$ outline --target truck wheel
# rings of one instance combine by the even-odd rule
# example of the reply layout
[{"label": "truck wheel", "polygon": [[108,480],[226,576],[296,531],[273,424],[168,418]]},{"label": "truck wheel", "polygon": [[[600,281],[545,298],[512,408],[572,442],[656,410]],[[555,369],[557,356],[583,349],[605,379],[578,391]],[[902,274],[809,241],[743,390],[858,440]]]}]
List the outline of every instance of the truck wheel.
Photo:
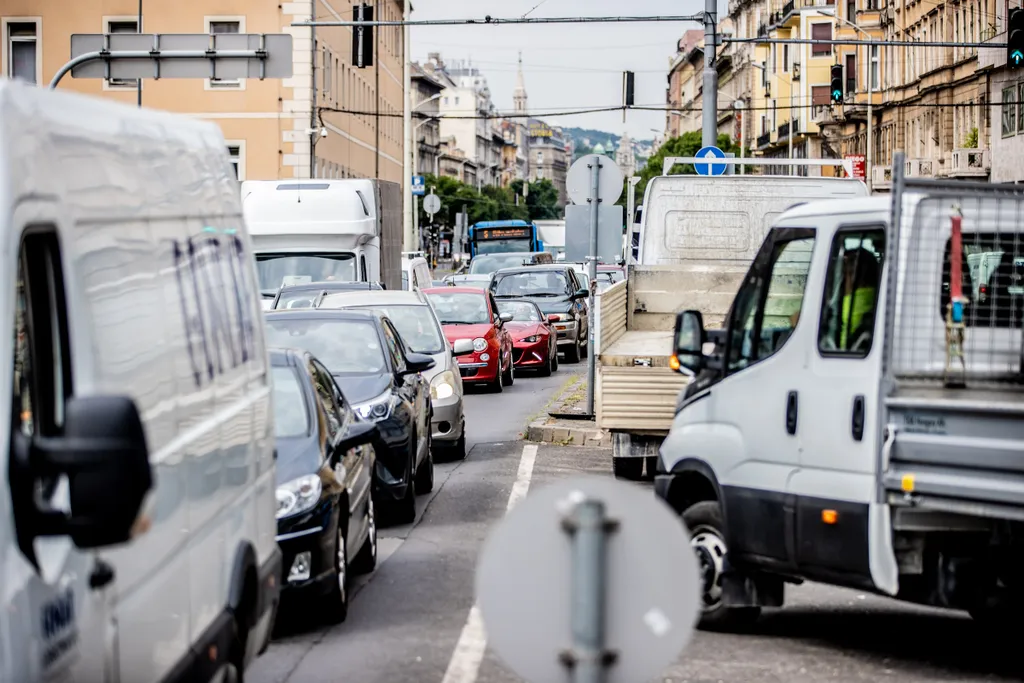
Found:
[{"label": "truck wheel", "polygon": [[639,457],[613,457],[613,473],[616,478],[636,481],[642,478],[644,459]]},{"label": "truck wheel", "polygon": [[693,505],[683,512],[682,518],[690,533],[691,544],[697,556],[702,587],[702,610],[698,627],[705,630],[730,631],[744,630],[753,624],[760,617],[761,607],[728,607],[723,603],[722,576],[727,549],[724,538],[724,524],[720,507],[716,501],[703,501]]}]

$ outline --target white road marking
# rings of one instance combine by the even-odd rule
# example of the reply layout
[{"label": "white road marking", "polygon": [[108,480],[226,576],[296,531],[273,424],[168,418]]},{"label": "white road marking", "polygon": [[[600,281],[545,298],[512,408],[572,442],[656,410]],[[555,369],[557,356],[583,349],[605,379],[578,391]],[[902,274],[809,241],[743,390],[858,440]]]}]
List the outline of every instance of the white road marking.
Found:
[{"label": "white road marking", "polygon": [[[487,640],[483,623],[478,607],[473,604],[441,683],[475,683],[486,650]],[[509,497],[506,513],[525,497],[528,491],[538,450],[537,444],[529,444],[524,446],[516,478]]]}]

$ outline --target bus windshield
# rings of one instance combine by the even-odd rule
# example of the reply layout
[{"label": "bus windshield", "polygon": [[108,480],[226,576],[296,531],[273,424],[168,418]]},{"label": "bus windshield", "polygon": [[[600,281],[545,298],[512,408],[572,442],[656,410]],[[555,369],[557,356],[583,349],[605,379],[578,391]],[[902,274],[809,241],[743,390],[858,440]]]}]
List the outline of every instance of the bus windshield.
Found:
[{"label": "bus windshield", "polygon": [[532,251],[533,244],[531,238],[513,238],[509,239],[482,240],[474,242],[475,254],[492,254],[510,252],[528,252]]}]

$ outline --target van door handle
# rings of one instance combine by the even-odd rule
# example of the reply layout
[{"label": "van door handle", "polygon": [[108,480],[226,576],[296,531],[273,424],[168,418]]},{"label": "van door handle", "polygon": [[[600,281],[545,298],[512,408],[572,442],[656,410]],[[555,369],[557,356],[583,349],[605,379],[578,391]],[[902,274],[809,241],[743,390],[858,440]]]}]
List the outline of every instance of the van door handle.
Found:
[{"label": "van door handle", "polygon": [[788,434],[795,435],[797,427],[798,401],[798,395],[796,391],[790,391],[787,398],[786,427]]},{"label": "van door handle", "polygon": [[855,441],[860,441],[863,439],[865,418],[865,399],[863,395],[854,396],[852,419],[852,435]]}]

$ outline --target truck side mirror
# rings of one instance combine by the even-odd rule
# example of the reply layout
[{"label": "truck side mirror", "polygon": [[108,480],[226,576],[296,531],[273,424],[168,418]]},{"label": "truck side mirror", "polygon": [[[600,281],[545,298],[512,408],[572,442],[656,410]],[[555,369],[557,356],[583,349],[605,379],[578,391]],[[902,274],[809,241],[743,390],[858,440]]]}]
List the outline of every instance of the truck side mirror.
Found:
[{"label": "truck side mirror", "polygon": [[125,396],[71,397],[67,402],[64,430],[60,436],[36,436],[15,445],[19,465],[35,476],[66,475],[69,482],[70,513],[34,510],[36,536],[69,536],[76,546],[83,549],[99,548],[121,544],[130,540],[137,529],[144,531],[149,524],[137,521],[145,496],[154,484],[143,425],[134,400]]},{"label": "truck side mirror", "polygon": [[670,366],[675,370],[691,376],[699,372],[704,368],[705,363],[703,348],[707,338],[703,323],[702,315],[699,311],[688,310],[677,314],[674,336],[674,354],[670,361]]}]

